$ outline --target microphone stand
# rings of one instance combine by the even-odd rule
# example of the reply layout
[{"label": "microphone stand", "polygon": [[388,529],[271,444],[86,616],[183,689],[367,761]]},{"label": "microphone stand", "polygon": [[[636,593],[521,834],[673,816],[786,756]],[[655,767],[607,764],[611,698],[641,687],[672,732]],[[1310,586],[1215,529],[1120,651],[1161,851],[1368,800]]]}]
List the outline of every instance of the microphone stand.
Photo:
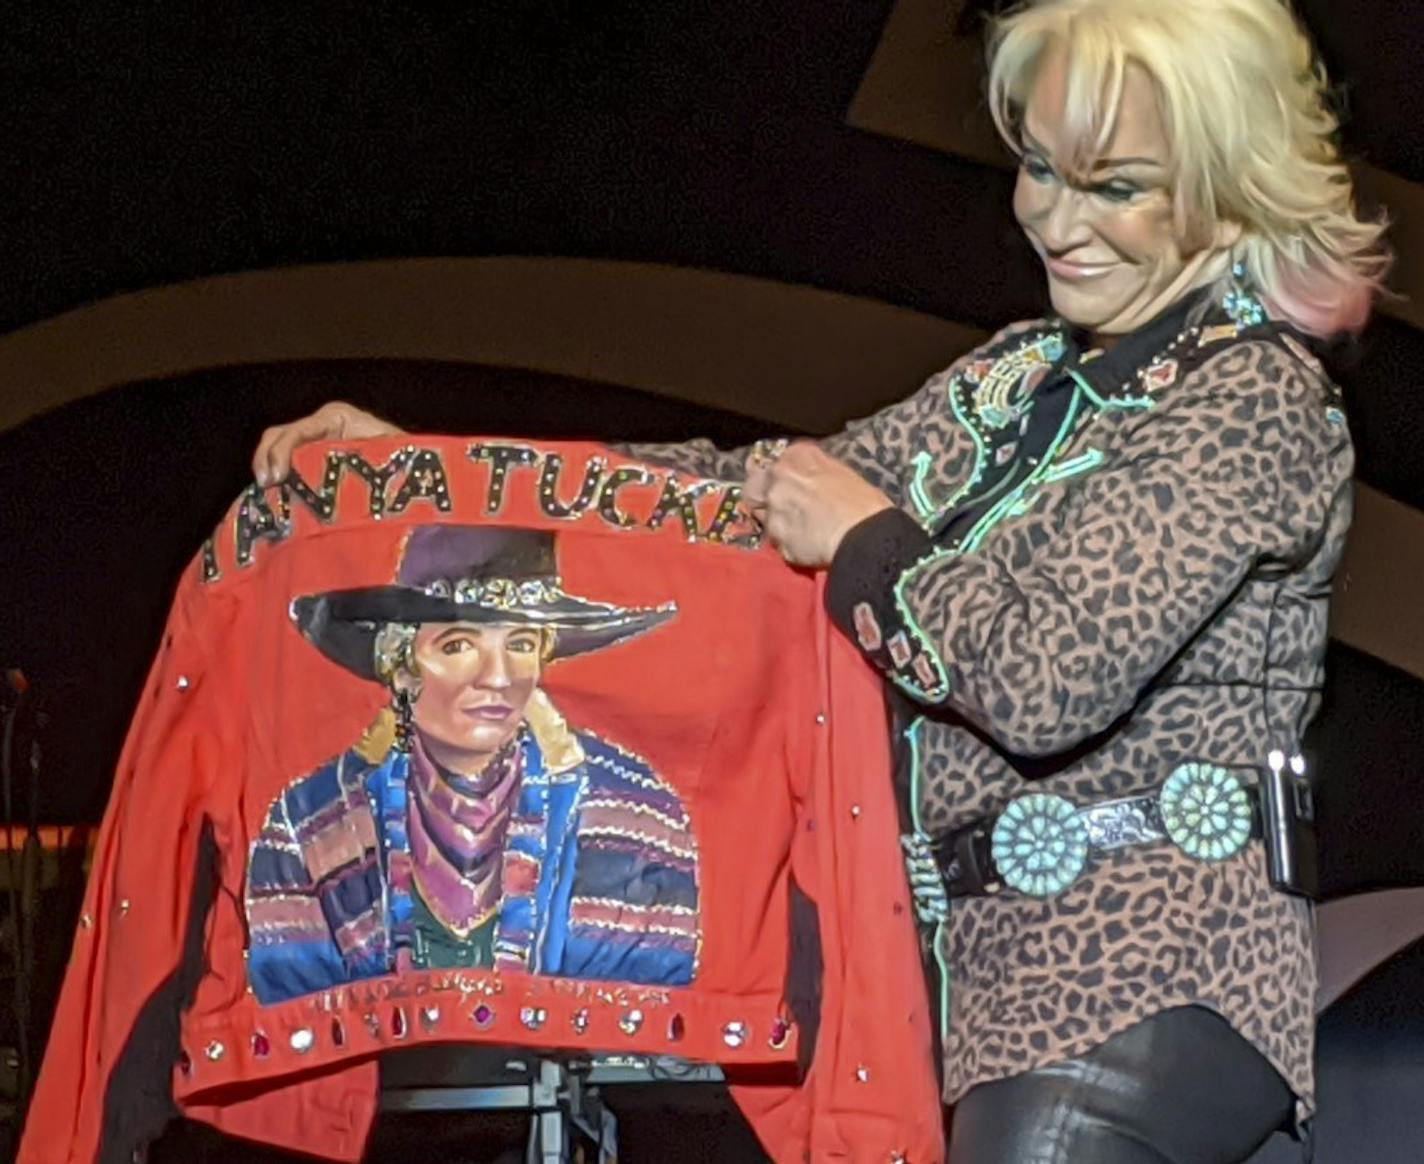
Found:
[{"label": "microphone stand", "polygon": [[[6,864],[10,938],[15,957],[15,974],[13,990],[19,1061],[17,1076],[17,1099],[22,1110],[29,1090],[31,1070],[29,1047],[29,977],[33,958],[21,941],[33,934],[33,921],[27,918],[22,933],[21,912],[25,908],[20,884],[25,871],[24,853],[17,853],[15,842],[13,759],[15,728],[28,691],[28,683],[21,671],[15,669],[7,672],[5,685],[14,696],[4,713],[3,739],[0,743],[0,798],[3,802],[6,837]],[[34,796],[38,786],[37,743],[32,751],[31,795],[30,816],[35,812]]]}]

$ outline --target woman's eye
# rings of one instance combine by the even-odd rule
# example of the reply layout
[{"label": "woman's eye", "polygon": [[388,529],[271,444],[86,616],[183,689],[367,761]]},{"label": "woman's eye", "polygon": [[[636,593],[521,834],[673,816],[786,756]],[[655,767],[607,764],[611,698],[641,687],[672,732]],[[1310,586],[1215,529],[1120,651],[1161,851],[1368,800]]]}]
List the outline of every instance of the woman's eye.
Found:
[{"label": "woman's eye", "polygon": [[537,650],[537,639],[530,637],[514,639],[509,641],[508,647],[512,652],[521,653],[532,653]]},{"label": "woman's eye", "polygon": [[1097,184],[1092,187],[1092,192],[1096,195],[1109,201],[1123,203],[1131,201],[1141,192],[1141,188],[1135,184],[1124,180],[1114,180]]},{"label": "woman's eye", "polygon": [[447,640],[441,647],[441,652],[449,657],[475,648],[473,642],[465,637]]},{"label": "woman's eye", "polygon": [[1022,162],[1022,169],[1032,180],[1045,184],[1053,178],[1053,170],[1043,159],[1032,155],[1026,155]]}]

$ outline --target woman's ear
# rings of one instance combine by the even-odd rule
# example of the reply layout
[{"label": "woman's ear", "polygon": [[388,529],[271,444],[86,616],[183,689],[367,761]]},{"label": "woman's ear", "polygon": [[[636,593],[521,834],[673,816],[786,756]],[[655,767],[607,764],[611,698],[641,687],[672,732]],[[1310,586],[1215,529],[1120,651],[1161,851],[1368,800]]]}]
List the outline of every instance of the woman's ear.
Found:
[{"label": "woman's ear", "polygon": [[548,663],[552,657],[557,643],[557,632],[552,628],[542,628],[542,641],[540,655],[541,663]]},{"label": "woman's ear", "polygon": [[1228,251],[1235,247],[1243,235],[1243,225],[1238,221],[1225,218],[1218,218],[1214,232],[1213,245],[1216,250]]}]

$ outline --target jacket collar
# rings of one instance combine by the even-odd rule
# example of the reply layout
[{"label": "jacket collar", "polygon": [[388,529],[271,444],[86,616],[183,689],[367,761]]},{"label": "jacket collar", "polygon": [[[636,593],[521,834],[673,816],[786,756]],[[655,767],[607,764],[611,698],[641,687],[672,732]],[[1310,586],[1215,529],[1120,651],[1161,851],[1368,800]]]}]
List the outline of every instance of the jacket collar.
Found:
[{"label": "jacket collar", "polygon": [[1214,315],[1224,315],[1214,303],[1209,289],[1201,289],[1185,296],[1153,319],[1122,338],[1107,351],[1092,348],[1088,333],[1064,324],[1065,350],[1061,367],[1087,382],[1095,394],[1107,399],[1121,400],[1141,395],[1139,372],[1160,359],[1170,350],[1179,346]]}]

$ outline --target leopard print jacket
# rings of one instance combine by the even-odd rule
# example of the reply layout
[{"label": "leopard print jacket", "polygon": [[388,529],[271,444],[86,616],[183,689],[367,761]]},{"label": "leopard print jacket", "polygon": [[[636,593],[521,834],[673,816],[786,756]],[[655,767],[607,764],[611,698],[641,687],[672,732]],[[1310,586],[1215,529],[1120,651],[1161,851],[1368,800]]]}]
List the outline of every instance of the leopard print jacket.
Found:
[{"label": "leopard print jacket", "polygon": [[[899,505],[848,534],[831,568],[829,604],[838,622],[916,708],[903,749],[914,762],[916,826],[933,837],[995,813],[1026,790],[1056,793],[1080,805],[1157,790],[1175,767],[1194,760],[1258,771],[1269,749],[1294,750],[1320,699],[1330,585],[1351,515],[1352,446],[1334,388],[1308,350],[1276,323],[1235,324],[1214,307],[1195,322],[1126,339],[1095,367],[1052,320],[1014,325],[930,380],[914,396],[819,443],[887,493]],[[1315,971],[1312,912],[1305,902],[1270,888],[1259,842],[1223,861],[1199,861],[1166,842],[1098,854],[1068,890],[1046,900],[1014,892],[956,899],[936,938],[947,987],[943,1097],[952,1103],[973,1085],[1074,1057],[1164,1008],[1197,1003],[1217,1011],[1268,1058],[1295,1092],[1301,1118],[1312,1110]],[[1072,375],[1071,398],[1048,453],[1029,465],[1017,444],[1047,377]],[[636,448],[638,455],[711,477],[741,479],[745,454],[696,443]],[[951,539],[936,536],[949,514],[970,511],[975,521]]]}]

